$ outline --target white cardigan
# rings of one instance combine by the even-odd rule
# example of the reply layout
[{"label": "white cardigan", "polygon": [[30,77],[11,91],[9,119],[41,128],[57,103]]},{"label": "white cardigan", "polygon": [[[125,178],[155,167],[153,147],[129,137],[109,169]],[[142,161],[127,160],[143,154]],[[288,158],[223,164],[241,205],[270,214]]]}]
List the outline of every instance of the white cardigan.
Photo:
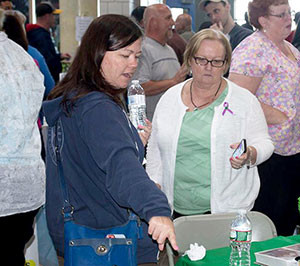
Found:
[{"label": "white cardigan", "polygon": [[[258,172],[256,166],[250,168],[244,167],[237,170],[232,168],[229,160],[233,151],[230,147],[230,144],[238,142],[244,138],[247,140],[247,145],[255,147],[257,151],[257,156],[256,165],[261,163],[270,157],[274,149],[274,147],[268,132],[267,124],[261,107],[256,97],[246,90],[226,79],[228,86],[228,93],[223,103],[215,108],[211,129],[211,212],[233,212],[241,209],[250,210],[253,206],[259,191],[260,183]],[[161,185],[163,191],[167,196],[170,205],[173,209],[173,190],[177,145],[181,127],[181,124],[187,108],[183,103],[181,98],[181,94],[185,81],[169,89],[161,98],[154,113],[152,134],[149,140],[147,155],[147,165],[146,169],[151,179]],[[224,104],[228,104],[229,109],[234,113],[225,110]]]}]

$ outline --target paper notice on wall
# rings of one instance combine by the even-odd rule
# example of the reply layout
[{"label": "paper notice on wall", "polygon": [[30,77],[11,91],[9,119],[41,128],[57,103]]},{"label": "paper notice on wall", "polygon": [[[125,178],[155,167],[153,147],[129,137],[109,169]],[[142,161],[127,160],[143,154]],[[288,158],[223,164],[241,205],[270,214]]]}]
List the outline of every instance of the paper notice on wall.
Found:
[{"label": "paper notice on wall", "polygon": [[76,31],[76,39],[79,43],[80,42],[82,37],[90,24],[94,18],[93,17],[77,16],[76,19],[76,27],[75,25]]}]

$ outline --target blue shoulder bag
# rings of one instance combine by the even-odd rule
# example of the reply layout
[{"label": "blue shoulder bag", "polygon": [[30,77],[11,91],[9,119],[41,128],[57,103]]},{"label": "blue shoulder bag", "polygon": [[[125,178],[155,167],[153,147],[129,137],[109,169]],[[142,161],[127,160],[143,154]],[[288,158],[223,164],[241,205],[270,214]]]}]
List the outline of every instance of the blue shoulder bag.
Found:
[{"label": "blue shoulder bag", "polygon": [[59,124],[58,122],[55,126],[55,143],[58,173],[60,180],[64,202],[64,206],[62,208],[62,213],[64,217],[64,266],[113,266],[136,266],[137,264],[136,258],[137,240],[142,237],[142,229],[139,218],[134,214],[129,211],[129,220],[123,225],[105,229],[96,229],[81,225],[76,223],[73,218],[74,207],[70,204],[68,192],[66,185],[62,166],[61,155],[61,148],[58,139],[58,134],[62,134],[62,131],[58,130]]}]

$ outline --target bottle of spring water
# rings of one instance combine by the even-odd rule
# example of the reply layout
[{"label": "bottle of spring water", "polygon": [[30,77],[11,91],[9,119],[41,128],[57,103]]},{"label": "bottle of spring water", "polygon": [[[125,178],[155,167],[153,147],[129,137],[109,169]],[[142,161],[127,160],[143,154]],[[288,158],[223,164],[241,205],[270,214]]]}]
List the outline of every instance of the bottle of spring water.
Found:
[{"label": "bottle of spring water", "polygon": [[128,94],[128,102],[129,116],[132,123],[139,131],[138,126],[138,125],[142,125],[145,126],[146,124],[146,110],[145,95],[144,90],[141,85],[140,85],[138,80],[132,80],[132,81],[128,89],[127,96]]},{"label": "bottle of spring water", "polygon": [[251,261],[250,250],[252,235],[252,229],[250,221],[248,218],[245,210],[239,210],[238,214],[234,220],[233,220],[231,225],[230,240],[231,252],[230,257],[230,261],[229,266],[251,266]]}]

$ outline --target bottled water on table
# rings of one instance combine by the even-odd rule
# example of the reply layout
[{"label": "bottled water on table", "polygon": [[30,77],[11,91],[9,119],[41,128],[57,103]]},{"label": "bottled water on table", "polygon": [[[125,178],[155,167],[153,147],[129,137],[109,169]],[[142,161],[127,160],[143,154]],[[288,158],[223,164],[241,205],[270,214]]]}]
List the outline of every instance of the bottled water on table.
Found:
[{"label": "bottled water on table", "polygon": [[146,107],[144,90],[141,85],[140,85],[138,80],[132,80],[130,87],[129,85],[127,96],[128,94],[128,102],[129,116],[132,123],[139,131],[138,126],[138,125],[142,125],[145,126],[146,124],[145,119],[146,121]]},{"label": "bottled water on table", "polygon": [[251,264],[250,250],[252,234],[252,229],[251,224],[248,218],[245,210],[240,210],[237,216],[232,222],[231,227],[230,238],[231,252],[230,257],[230,261],[229,266],[250,266]]}]

